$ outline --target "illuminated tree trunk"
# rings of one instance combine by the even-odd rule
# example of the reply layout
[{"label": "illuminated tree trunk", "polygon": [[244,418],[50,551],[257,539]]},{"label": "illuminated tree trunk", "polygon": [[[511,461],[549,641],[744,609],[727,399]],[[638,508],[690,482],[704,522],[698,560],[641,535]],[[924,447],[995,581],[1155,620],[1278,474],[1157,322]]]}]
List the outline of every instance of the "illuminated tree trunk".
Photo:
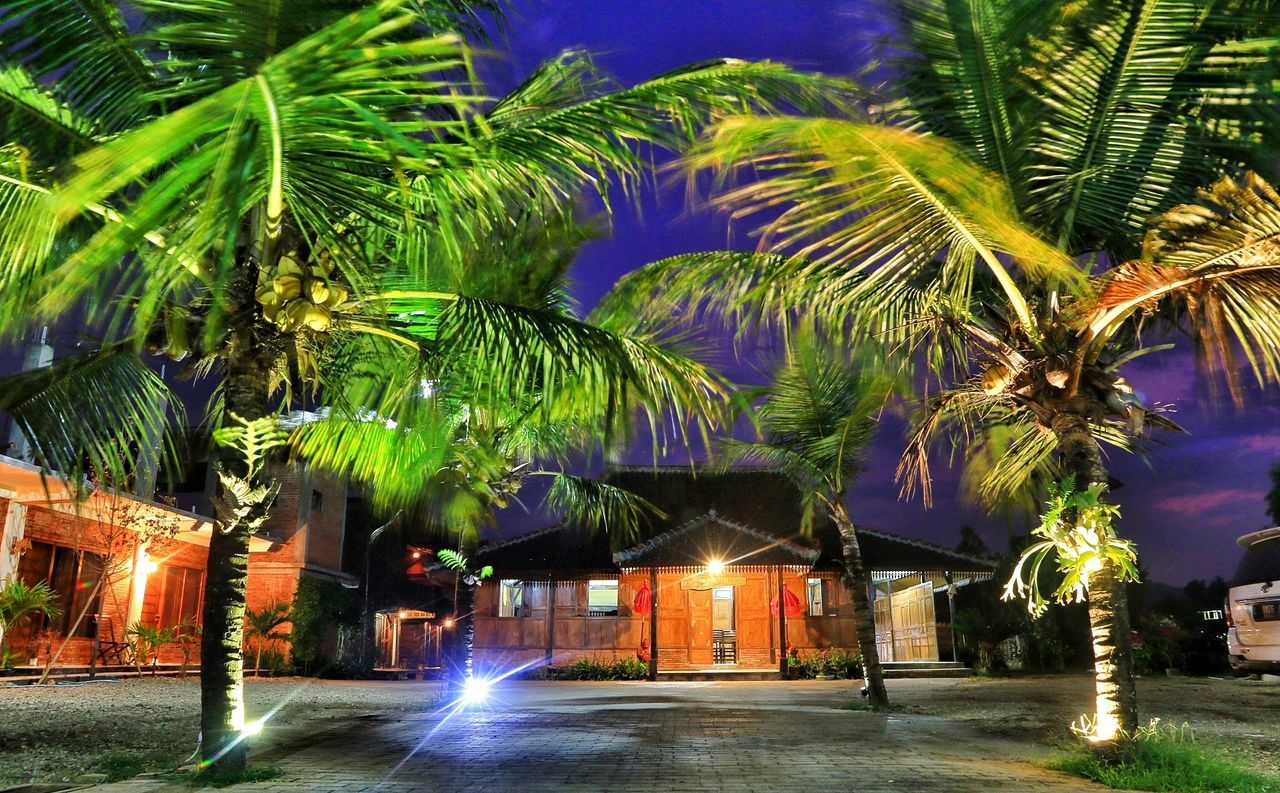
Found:
[{"label": "illuminated tree trunk", "polygon": [[875,708],[887,707],[889,702],[876,642],[874,620],[868,595],[869,585],[860,550],[855,528],[842,497],[837,497],[832,503],[832,514],[841,535],[846,572],[845,580],[851,594],[857,640],[862,661],[864,677],[870,703]]},{"label": "illuminated tree trunk", "polygon": [[[474,612],[476,587],[460,580],[458,586],[455,607],[455,626],[457,641],[455,646],[451,665],[450,686],[455,689],[460,689],[464,681],[473,675],[473,668],[475,625]],[[467,574],[459,573],[460,578]]]},{"label": "illuminated tree trunk", "polygon": [[[201,663],[201,724],[203,761],[222,772],[234,773],[244,770],[248,747],[241,734],[245,721],[243,690],[244,667],[243,649],[250,528],[244,523],[219,514],[209,545],[202,618]],[[233,315],[242,325],[231,329],[223,357],[225,368],[224,393],[226,409],[250,421],[269,414],[269,358],[254,327],[258,315],[253,292],[256,274],[247,268],[236,284],[241,309]],[[228,455],[221,463],[235,476],[246,476],[245,462]]]},{"label": "illuminated tree trunk", "polygon": [[[1096,706],[1094,740],[1111,745],[1118,736],[1133,736],[1138,726],[1137,697],[1134,679],[1130,621],[1126,589],[1114,564],[1108,562],[1099,570],[1089,575],[1087,596],[1094,661]],[[1077,489],[1097,483],[1107,484],[1109,479],[1096,441],[1093,437],[1086,416],[1067,413],[1056,416],[1052,426],[1067,471],[1075,476]]]}]

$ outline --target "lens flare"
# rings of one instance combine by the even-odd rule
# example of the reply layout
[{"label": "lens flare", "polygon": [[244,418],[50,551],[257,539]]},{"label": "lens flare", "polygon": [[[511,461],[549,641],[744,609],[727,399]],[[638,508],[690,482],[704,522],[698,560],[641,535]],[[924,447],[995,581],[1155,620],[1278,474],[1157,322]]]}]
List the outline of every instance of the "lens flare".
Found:
[{"label": "lens flare", "polygon": [[240,732],[245,736],[255,736],[260,734],[263,730],[265,722],[265,719],[257,719],[246,723]]},{"label": "lens flare", "polygon": [[488,699],[492,686],[492,682],[486,679],[470,677],[466,679],[463,685],[463,689],[461,700],[464,705],[476,705],[481,703]]},{"label": "lens flare", "polygon": [[708,572],[717,575],[721,574],[724,570],[724,562],[718,559],[715,559],[708,562],[707,567]]}]

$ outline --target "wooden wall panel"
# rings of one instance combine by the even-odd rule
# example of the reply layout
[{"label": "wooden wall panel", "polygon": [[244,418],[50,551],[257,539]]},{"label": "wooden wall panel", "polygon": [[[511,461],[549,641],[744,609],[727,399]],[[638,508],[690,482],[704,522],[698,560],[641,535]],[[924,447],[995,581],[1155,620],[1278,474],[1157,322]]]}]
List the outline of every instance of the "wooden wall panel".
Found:
[{"label": "wooden wall panel", "polygon": [[688,637],[689,659],[690,664],[711,664],[713,659],[712,648],[712,631],[711,590],[687,590],[686,595],[689,612],[689,633]]}]

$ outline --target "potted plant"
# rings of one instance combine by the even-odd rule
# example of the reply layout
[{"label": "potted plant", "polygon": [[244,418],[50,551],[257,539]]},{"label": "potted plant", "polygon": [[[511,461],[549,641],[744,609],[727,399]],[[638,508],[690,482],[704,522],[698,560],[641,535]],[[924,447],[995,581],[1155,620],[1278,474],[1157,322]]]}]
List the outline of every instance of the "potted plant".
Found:
[{"label": "potted plant", "polygon": [[788,646],[787,659],[787,679],[794,680],[800,679],[802,672],[801,663],[797,648]]}]

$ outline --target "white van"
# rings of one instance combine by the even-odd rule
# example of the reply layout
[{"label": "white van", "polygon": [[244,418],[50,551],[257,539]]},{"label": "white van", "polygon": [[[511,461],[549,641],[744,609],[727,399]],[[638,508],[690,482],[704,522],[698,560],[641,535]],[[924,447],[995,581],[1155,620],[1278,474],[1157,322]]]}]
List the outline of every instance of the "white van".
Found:
[{"label": "white van", "polygon": [[1236,542],[1245,548],[1245,555],[1231,583],[1225,610],[1228,632],[1228,650],[1231,667],[1241,671],[1280,671],[1280,526],[1244,535]]}]

